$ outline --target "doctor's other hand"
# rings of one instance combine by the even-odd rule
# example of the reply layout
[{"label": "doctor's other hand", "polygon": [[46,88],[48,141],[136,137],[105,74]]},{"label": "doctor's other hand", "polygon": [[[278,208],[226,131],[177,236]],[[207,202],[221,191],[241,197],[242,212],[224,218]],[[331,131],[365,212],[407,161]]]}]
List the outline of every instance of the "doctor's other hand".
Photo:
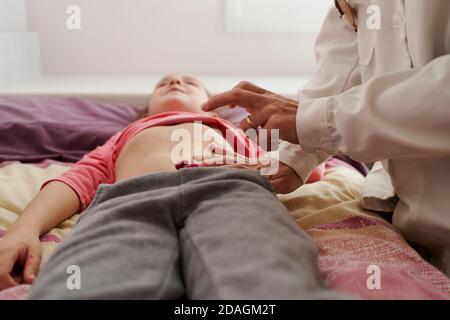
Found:
[{"label": "doctor's other hand", "polygon": [[213,144],[208,147],[211,149],[211,156],[204,157],[202,156],[193,156],[193,165],[203,167],[222,167],[242,169],[260,170],[262,175],[264,173],[262,170],[267,167],[269,172],[272,168],[278,168],[273,173],[267,176],[271,184],[273,189],[276,194],[287,194],[293,192],[303,184],[302,180],[295,171],[290,166],[269,157],[266,158],[252,159],[247,158],[237,153],[222,148]]},{"label": "doctor's other hand", "polygon": [[[299,144],[297,135],[296,124],[296,116],[299,105],[299,102],[274,93],[259,87],[249,82],[241,82],[231,90],[214,96],[206,103],[201,107],[205,111],[211,111],[224,106],[240,106],[246,109],[251,115],[240,123],[240,127],[245,131],[252,128],[257,130],[261,128],[269,130],[279,129],[279,138],[294,144]],[[268,137],[267,145],[270,145],[270,133]]]},{"label": "doctor's other hand", "polygon": [[303,183],[302,179],[298,175],[291,167],[281,162],[279,164],[279,168],[276,174],[269,176],[269,179],[275,192],[278,194],[287,194],[292,192],[299,188]]},{"label": "doctor's other hand", "polygon": [[32,284],[36,277],[40,267],[42,248],[38,235],[34,235],[27,231],[18,229],[7,234],[1,241],[0,239],[0,290],[6,289],[12,287],[22,284]]}]

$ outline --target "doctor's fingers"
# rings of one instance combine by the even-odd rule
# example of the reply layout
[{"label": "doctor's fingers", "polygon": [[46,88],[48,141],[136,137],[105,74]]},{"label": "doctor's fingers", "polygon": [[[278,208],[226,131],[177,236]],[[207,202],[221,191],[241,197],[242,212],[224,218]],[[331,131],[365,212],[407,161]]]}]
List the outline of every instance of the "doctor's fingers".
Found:
[{"label": "doctor's fingers", "polygon": [[251,140],[259,145],[263,149],[267,151],[272,151],[278,142],[282,133],[280,129],[284,129],[286,122],[283,117],[278,114],[282,110],[274,104],[265,107],[259,112],[253,114],[240,122],[239,126]]},{"label": "doctor's fingers", "polygon": [[246,157],[236,152],[232,149],[219,145],[213,142],[214,143],[209,144],[202,155],[195,155],[191,158],[196,161],[202,161],[205,159],[207,159],[219,157],[230,157],[243,159],[243,161],[245,161]]},{"label": "doctor's fingers", "polygon": [[239,127],[245,132],[250,129],[253,129],[257,131],[265,125],[271,115],[271,110],[266,107],[264,107],[259,111],[253,113],[239,123]]},{"label": "doctor's fingers", "polygon": [[[264,125],[263,128],[265,130],[258,130],[258,145],[267,151],[277,150],[280,140],[288,141],[294,144],[298,144],[298,141],[295,123],[295,115],[290,117],[291,118],[281,116],[277,114],[270,117]],[[292,122],[292,118],[294,119]]]},{"label": "doctor's fingers", "polygon": [[211,111],[223,106],[232,105],[238,105],[246,109],[248,112],[253,113],[270,103],[270,99],[262,94],[258,94],[247,90],[237,88],[214,96],[209,99],[209,101],[203,104],[201,108],[205,111]]},{"label": "doctor's fingers", "polygon": [[274,93],[270,91],[256,85],[250,82],[246,81],[243,81],[241,82],[232,89],[241,89],[253,92],[259,94],[272,94]]},{"label": "doctor's fingers", "polygon": [[234,160],[239,162],[242,163],[250,163],[254,164],[258,163],[264,166],[268,166],[273,161],[268,154],[260,154],[256,156],[245,156],[241,154],[229,149],[225,149],[221,146],[213,144],[212,144],[208,147],[210,147],[212,152],[215,155],[210,157],[212,157],[219,156],[217,157],[223,156],[234,157]]},{"label": "doctor's fingers", "polygon": [[[240,83],[236,85],[233,89],[240,89],[256,93],[257,94],[264,95],[272,97],[278,97],[282,98],[282,96],[276,94],[268,90],[258,86],[248,81],[241,81]],[[237,105],[233,104],[229,106],[232,108],[236,106]]]},{"label": "doctor's fingers", "polygon": [[[268,117],[266,122],[261,125],[267,134],[266,142],[275,141],[278,139],[284,140],[294,144],[299,144],[298,140],[296,124],[296,117],[298,109],[298,103],[278,103],[265,109],[268,113],[266,116]],[[258,130],[261,137],[260,132],[262,130]],[[258,140],[260,144],[262,140]]]},{"label": "doctor's fingers", "polygon": [[241,166],[239,165],[249,166],[255,168],[260,168],[268,166],[270,164],[265,161],[261,161],[257,158],[247,158],[238,154],[233,155],[216,155],[211,157],[193,156],[194,163],[198,165],[203,167],[216,166]]},{"label": "doctor's fingers", "polygon": [[[242,81],[237,84],[237,85],[233,87],[233,90],[238,89],[240,89],[256,93],[257,94],[263,94],[261,95],[267,94],[271,94],[273,93],[252,83],[247,81]],[[236,104],[232,104],[228,106],[231,108],[237,107],[236,106]]]},{"label": "doctor's fingers", "polygon": [[250,82],[246,81],[243,81],[234,87],[234,89],[241,89],[253,92],[259,94],[263,94],[279,100],[298,103],[296,100],[291,99],[279,94],[273,92],[258,86]]},{"label": "doctor's fingers", "polygon": [[211,154],[225,155],[229,155],[231,156],[235,155],[240,156],[240,155],[230,148],[227,148],[221,145],[219,145],[213,142],[206,147],[210,150]]}]

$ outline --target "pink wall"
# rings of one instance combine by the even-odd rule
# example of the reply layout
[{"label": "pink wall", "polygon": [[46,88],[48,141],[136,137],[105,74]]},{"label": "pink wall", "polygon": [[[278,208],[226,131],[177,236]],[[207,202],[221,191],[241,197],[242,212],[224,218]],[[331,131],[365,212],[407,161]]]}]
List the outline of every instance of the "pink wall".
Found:
[{"label": "pink wall", "polygon": [[[117,74],[158,74],[173,71],[191,72],[195,74],[228,75],[240,74],[253,75],[308,74],[314,70],[313,45],[315,36],[298,34],[284,35],[280,34],[268,35],[232,34],[224,32],[225,0],[27,0],[28,23],[30,30],[38,31],[40,35],[44,73]],[[78,31],[70,31],[66,29],[66,7],[72,4],[80,5],[82,12],[82,29]]]}]

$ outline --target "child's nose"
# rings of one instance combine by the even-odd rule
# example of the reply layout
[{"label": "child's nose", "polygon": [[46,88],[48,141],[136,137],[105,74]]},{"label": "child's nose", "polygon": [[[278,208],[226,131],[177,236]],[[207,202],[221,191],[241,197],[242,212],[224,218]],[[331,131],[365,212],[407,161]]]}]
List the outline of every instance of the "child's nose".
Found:
[{"label": "child's nose", "polygon": [[173,79],[170,81],[170,85],[176,85],[174,84],[181,85],[181,81],[178,79]]}]

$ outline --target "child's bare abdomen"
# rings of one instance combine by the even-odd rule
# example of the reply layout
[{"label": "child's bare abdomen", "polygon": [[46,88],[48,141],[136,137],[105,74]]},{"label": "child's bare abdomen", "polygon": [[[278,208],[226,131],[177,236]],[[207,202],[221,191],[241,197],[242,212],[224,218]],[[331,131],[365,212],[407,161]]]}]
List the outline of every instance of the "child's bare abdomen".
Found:
[{"label": "child's bare abdomen", "polygon": [[[117,159],[115,171],[116,181],[120,181],[130,177],[165,171],[171,171],[176,170],[175,165],[178,160],[182,159],[187,160],[191,160],[192,154],[201,155],[204,149],[212,142],[210,137],[214,137],[214,141],[224,143],[224,138],[218,133],[207,126],[197,123],[185,123],[176,125],[152,127],[144,130],[131,139],[122,149]],[[208,132],[205,136],[206,130]]]}]

